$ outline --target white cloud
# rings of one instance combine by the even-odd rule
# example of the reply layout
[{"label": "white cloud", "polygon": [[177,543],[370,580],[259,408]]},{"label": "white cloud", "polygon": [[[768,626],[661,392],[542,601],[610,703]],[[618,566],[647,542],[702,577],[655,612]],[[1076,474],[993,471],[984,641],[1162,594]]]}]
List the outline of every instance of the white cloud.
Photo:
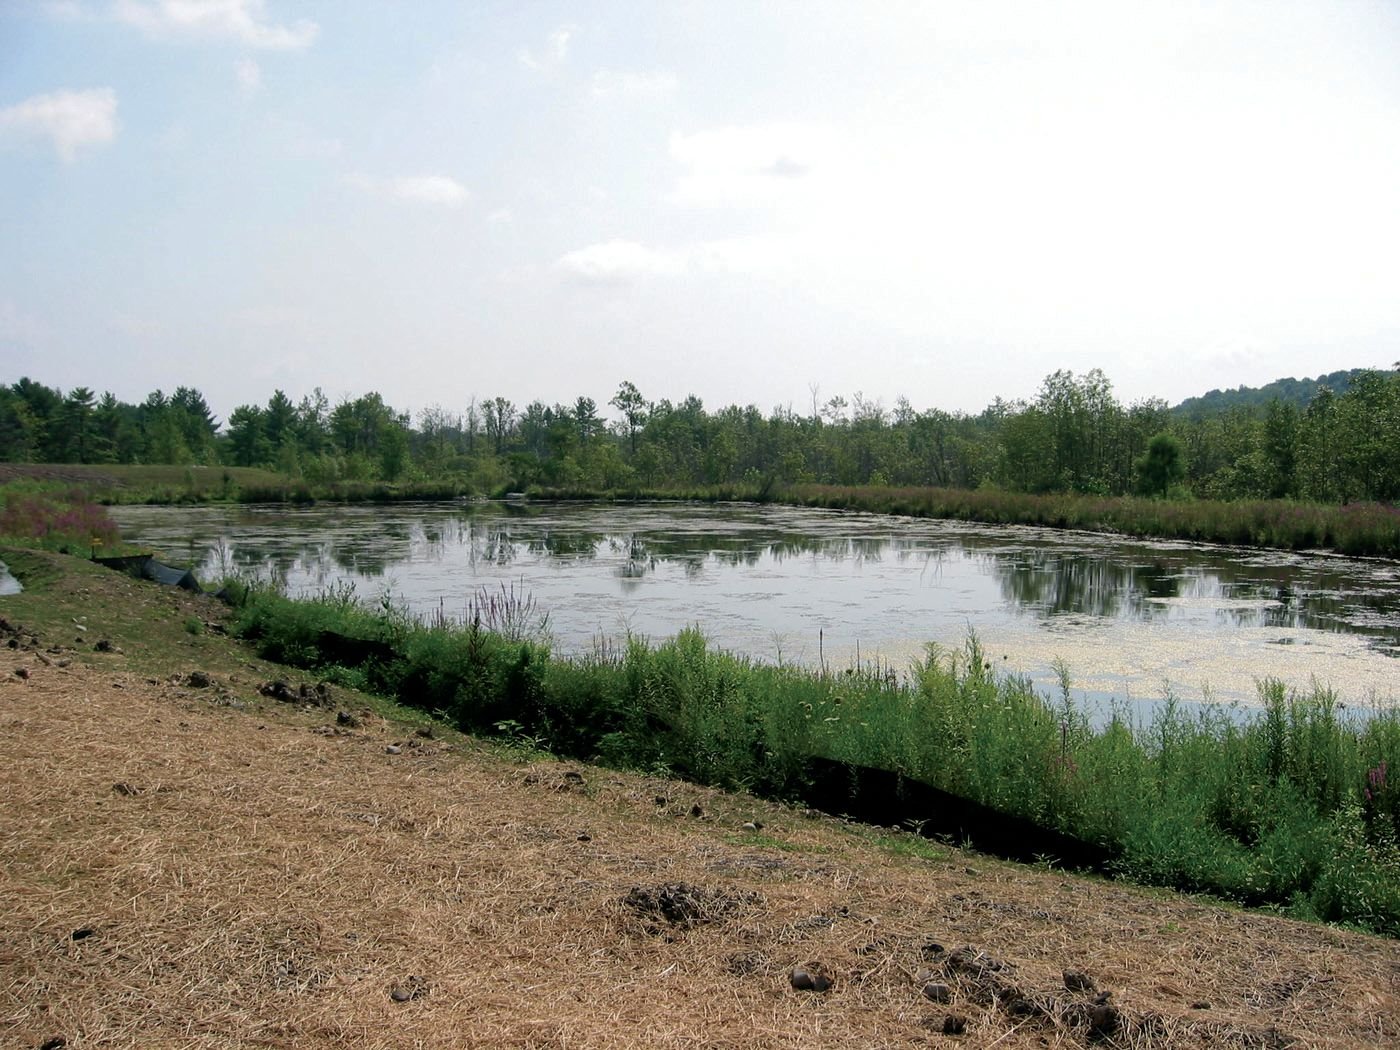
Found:
[{"label": "white cloud", "polygon": [[241,91],[247,96],[251,96],[257,93],[261,87],[261,67],[254,59],[244,58],[237,62],[235,68],[236,77]]},{"label": "white cloud", "polygon": [[798,184],[815,174],[832,170],[839,155],[837,136],[829,127],[812,124],[772,124],[768,125],[730,126],[689,134],[672,134],[670,142],[670,156],[685,169],[671,197],[676,204],[717,205],[771,201],[793,194]]},{"label": "white cloud", "polygon": [[748,274],[773,273],[790,261],[790,253],[781,241],[767,237],[740,237],[700,242],[672,249],[652,248],[631,240],[615,240],[594,244],[567,253],[556,260],[554,267],[576,281],[587,284],[620,285],[644,277],[672,277],[690,274],[739,273]]},{"label": "white cloud", "polygon": [[428,176],[402,177],[389,180],[388,186],[390,194],[400,199],[452,207],[460,207],[470,199],[470,193],[462,184],[447,176],[432,175]]},{"label": "white cloud", "polygon": [[603,69],[595,72],[591,82],[591,94],[597,98],[630,97],[648,99],[657,99],[669,96],[675,92],[678,82],[674,74],[665,71],[635,72],[616,71]]},{"label": "white cloud", "polygon": [[687,262],[682,255],[649,248],[635,241],[614,240],[591,245],[566,253],[555,262],[555,268],[575,280],[590,284],[621,284],[636,278],[655,275],[673,275],[683,272]]},{"label": "white cloud", "polygon": [[115,138],[118,128],[116,116],[117,98],[112,87],[78,91],[61,91],[35,96],[0,110],[0,137],[38,138],[50,141],[62,159],[71,162],[82,147],[108,144]]},{"label": "white cloud", "polygon": [[526,48],[519,49],[516,56],[521,65],[532,70],[541,70],[562,64],[567,58],[571,38],[576,31],[576,26],[564,25],[553,31],[546,40],[543,50],[536,52]]},{"label": "white cloud", "polygon": [[462,184],[449,176],[439,175],[407,176],[381,179],[362,174],[347,175],[346,182],[364,191],[394,199],[460,209],[471,197],[470,191]]},{"label": "white cloud", "polygon": [[264,0],[116,0],[112,9],[113,17],[154,37],[169,38],[193,37],[231,40],[252,47],[275,50],[298,50],[309,46],[319,34],[319,27],[315,22],[303,19],[287,25],[268,21]]},{"label": "white cloud", "polygon": [[508,208],[502,207],[491,211],[486,217],[486,221],[493,225],[507,225],[513,222],[514,218],[512,211]]}]

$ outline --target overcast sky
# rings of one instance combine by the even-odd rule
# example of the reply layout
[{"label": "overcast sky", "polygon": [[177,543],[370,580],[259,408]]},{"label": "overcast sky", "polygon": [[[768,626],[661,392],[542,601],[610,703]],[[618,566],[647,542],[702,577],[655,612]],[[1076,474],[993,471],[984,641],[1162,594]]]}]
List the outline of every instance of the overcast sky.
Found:
[{"label": "overcast sky", "polygon": [[1123,401],[1165,397],[1400,360],[1400,4],[1390,2],[1128,3],[673,2],[595,3],[323,0],[0,0],[0,378],[109,389],[127,401],[182,384],[201,388],[219,415],[283,388],[295,401],[319,384],[333,400],[377,390],[397,409],[463,408],[471,396],[606,403],[625,378],[650,397],[810,409],[813,391],[977,412],[995,397],[1032,397],[1047,372],[1103,368]]}]

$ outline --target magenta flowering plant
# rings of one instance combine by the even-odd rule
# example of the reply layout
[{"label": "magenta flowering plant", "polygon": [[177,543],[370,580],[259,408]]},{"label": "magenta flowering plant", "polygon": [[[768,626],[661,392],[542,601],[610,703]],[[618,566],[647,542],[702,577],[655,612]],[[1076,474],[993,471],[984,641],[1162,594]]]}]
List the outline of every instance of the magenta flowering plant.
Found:
[{"label": "magenta flowering plant", "polygon": [[1368,771],[1367,780],[1367,785],[1363,792],[1368,801],[1372,800],[1385,790],[1387,783],[1387,763],[1383,758],[1377,766]]},{"label": "magenta flowering plant", "polygon": [[0,487],[0,536],[9,541],[55,549],[66,548],[83,553],[97,547],[112,547],[120,541],[119,529],[105,508],[94,503],[83,489],[28,483],[15,483]]},{"label": "magenta flowering plant", "polygon": [[1393,789],[1388,780],[1388,763],[1382,758],[1376,765],[1368,769],[1362,790],[1363,802],[1363,813],[1368,830],[1373,840],[1380,838],[1400,838],[1400,792]]}]

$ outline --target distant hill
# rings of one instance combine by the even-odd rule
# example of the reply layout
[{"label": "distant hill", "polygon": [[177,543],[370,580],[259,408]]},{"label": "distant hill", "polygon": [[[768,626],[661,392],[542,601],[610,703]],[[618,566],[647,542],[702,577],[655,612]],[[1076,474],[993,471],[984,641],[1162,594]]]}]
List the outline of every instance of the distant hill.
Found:
[{"label": "distant hill", "polygon": [[1174,414],[1191,418],[1200,418],[1217,414],[1236,407],[1263,407],[1275,399],[1304,409],[1323,386],[1330,388],[1335,394],[1342,394],[1348,389],[1354,377],[1368,369],[1352,369],[1339,371],[1309,379],[1283,378],[1257,388],[1242,386],[1229,390],[1214,389],[1201,396],[1186,399],[1172,409]]}]

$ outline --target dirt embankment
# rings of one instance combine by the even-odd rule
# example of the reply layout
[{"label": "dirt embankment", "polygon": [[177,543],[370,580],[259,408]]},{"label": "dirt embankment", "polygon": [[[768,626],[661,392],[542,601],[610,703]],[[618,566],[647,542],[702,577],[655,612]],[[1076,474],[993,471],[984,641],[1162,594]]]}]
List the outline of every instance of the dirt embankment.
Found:
[{"label": "dirt embankment", "polygon": [[515,755],[382,719],[351,694],[291,688],[259,694],[271,670],[247,657],[152,675],[127,640],[98,652],[90,631],[56,646],[9,621],[1,638],[0,717],[0,1044],[9,1047],[1083,1047],[1400,1046],[1400,944],[1010,863],[687,785]]}]

